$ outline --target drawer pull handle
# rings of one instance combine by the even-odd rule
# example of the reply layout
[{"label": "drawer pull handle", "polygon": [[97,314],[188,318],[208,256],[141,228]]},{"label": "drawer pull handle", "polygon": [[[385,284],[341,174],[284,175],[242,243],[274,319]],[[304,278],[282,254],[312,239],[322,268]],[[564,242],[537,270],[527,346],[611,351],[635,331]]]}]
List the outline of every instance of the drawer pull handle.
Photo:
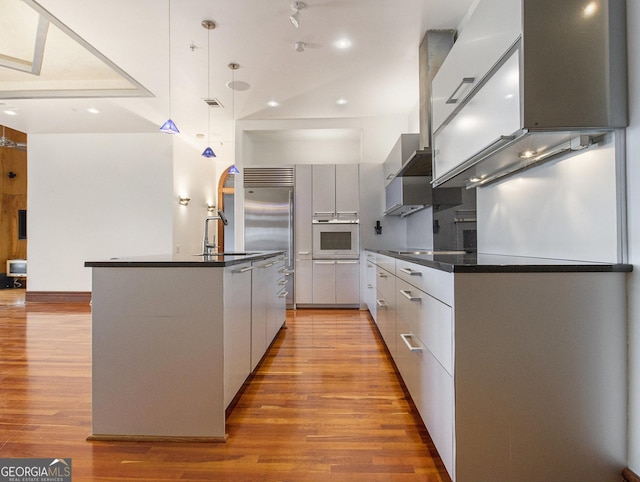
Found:
[{"label": "drawer pull handle", "polygon": [[388,305],[385,300],[376,300],[376,304],[381,308],[385,308],[389,306]]},{"label": "drawer pull handle", "polygon": [[461,82],[456,88],[449,98],[447,99],[446,104],[456,104],[459,100],[459,99],[455,97],[459,90],[466,84],[471,84],[475,82],[475,78],[473,77],[464,77]]},{"label": "drawer pull handle", "polygon": [[264,268],[268,268],[276,264],[275,262],[270,262],[272,263],[268,263],[262,266]]},{"label": "drawer pull handle", "polygon": [[377,273],[378,277],[382,278],[386,278],[388,276],[385,273],[379,272]]},{"label": "drawer pull handle", "polygon": [[409,338],[413,338],[415,336],[411,334],[401,334],[400,336],[405,344],[409,350],[409,351],[414,352],[422,351],[423,347],[420,345],[416,346],[411,344],[409,340]]},{"label": "drawer pull handle", "polygon": [[421,297],[417,297],[413,296],[409,290],[400,290],[400,293],[406,298],[410,301],[421,301]]},{"label": "drawer pull handle", "polygon": [[408,268],[401,268],[400,272],[401,271],[406,274],[413,276],[422,276],[422,272]]},{"label": "drawer pull handle", "polygon": [[254,269],[254,266],[250,266],[248,267],[242,268],[238,270],[234,270],[233,273],[244,273],[250,271]]},{"label": "drawer pull handle", "polygon": [[283,291],[278,294],[278,298],[286,298],[288,294],[288,292],[287,291]]}]

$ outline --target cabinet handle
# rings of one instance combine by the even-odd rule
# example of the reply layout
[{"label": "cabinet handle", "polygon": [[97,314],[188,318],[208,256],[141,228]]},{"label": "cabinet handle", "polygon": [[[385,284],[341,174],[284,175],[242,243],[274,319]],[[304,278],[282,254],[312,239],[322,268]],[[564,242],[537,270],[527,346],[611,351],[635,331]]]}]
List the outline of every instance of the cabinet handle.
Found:
[{"label": "cabinet handle", "polygon": [[400,290],[400,293],[406,298],[410,301],[421,301],[421,297],[417,297],[413,296],[409,290]]},{"label": "cabinet handle", "polygon": [[401,271],[406,274],[413,276],[421,276],[422,274],[422,272],[408,268],[401,268],[400,272]]},{"label": "cabinet handle", "polygon": [[299,251],[298,254],[301,255],[309,255],[310,253],[310,251]]},{"label": "cabinet handle", "polygon": [[262,266],[264,268],[268,268],[276,264],[275,262],[271,262],[271,263],[266,264]]},{"label": "cabinet handle", "polygon": [[279,299],[280,298],[285,298],[288,294],[288,292],[287,291],[283,291],[281,292],[277,295]]},{"label": "cabinet handle", "polygon": [[370,284],[368,284],[367,287],[367,289],[373,289],[373,286]]},{"label": "cabinet handle", "polygon": [[405,344],[409,350],[409,351],[413,352],[422,351],[423,347],[420,345],[416,346],[411,344],[408,339],[414,337],[414,335],[410,334],[401,334],[400,336]]},{"label": "cabinet handle", "polygon": [[388,276],[385,273],[379,272],[378,271],[377,276],[381,278],[385,278]]},{"label": "cabinet handle", "polygon": [[244,273],[248,271],[250,271],[254,269],[254,266],[250,266],[248,267],[242,268],[238,270],[232,271],[235,273]]},{"label": "cabinet handle", "polygon": [[374,266],[373,264],[367,263],[367,268],[373,268]]},{"label": "cabinet handle", "polygon": [[376,300],[377,307],[384,308],[388,307],[388,304],[383,300]]},{"label": "cabinet handle", "polygon": [[456,88],[448,99],[447,98],[446,104],[456,104],[459,100],[459,99],[455,97],[458,91],[462,88],[464,84],[469,84],[474,83],[475,79],[474,77],[464,77],[461,82]]},{"label": "cabinet handle", "polygon": [[357,264],[360,263],[356,260],[350,261],[343,261],[339,260],[338,259],[337,264]]},{"label": "cabinet handle", "polygon": [[278,283],[279,286],[283,286],[287,284],[287,280],[286,279],[279,282]]},{"label": "cabinet handle", "polygon": [[332,265],[336,263],[333,261],[314,261],[314,264],[330,264]]}]

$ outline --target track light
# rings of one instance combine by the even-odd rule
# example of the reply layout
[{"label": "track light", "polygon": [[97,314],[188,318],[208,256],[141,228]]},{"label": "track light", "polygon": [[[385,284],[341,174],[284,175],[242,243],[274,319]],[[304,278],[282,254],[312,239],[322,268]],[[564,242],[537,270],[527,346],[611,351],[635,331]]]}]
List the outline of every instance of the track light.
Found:
[{"label": "track light", "polygon": [[291,9],[294,13],[289,17],[290,22],[295,28],[299,28],[300,23],[301,11],[306,8],[306,4],[300,1],[296,1],[295,3],[291,5]]}]

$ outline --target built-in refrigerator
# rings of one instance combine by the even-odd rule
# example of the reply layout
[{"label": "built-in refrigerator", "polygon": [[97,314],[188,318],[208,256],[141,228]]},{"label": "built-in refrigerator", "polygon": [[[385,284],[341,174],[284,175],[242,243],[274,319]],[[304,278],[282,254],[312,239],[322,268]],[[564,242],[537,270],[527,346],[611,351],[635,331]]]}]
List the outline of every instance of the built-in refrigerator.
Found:
[{"label": "built-in refrigerator", "polygon": [[245,250],[249,251],[282,250],[286,251],[285,261],[286,289],[287,294],[286,303],[288,308],[293,307],[294,299],[294,287],[293,232],[293,210],[294,168],[244,168],[244,228]]}]

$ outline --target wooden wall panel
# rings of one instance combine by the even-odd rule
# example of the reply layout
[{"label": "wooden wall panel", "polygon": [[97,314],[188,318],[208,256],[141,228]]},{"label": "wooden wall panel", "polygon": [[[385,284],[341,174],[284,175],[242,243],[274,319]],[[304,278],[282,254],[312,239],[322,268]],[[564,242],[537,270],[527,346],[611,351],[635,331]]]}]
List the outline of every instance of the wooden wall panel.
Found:
[{"label": "wooden wall panel", "polygon": [[[18,240],[18,210],[27,209],[27,152],[16,148],[0,147],[0,273],[5,273],[6,259],[27,258],[27,240]],[[6,127],[4,136],[16,142],[27,143],[27,138],[26,134]]]}]

